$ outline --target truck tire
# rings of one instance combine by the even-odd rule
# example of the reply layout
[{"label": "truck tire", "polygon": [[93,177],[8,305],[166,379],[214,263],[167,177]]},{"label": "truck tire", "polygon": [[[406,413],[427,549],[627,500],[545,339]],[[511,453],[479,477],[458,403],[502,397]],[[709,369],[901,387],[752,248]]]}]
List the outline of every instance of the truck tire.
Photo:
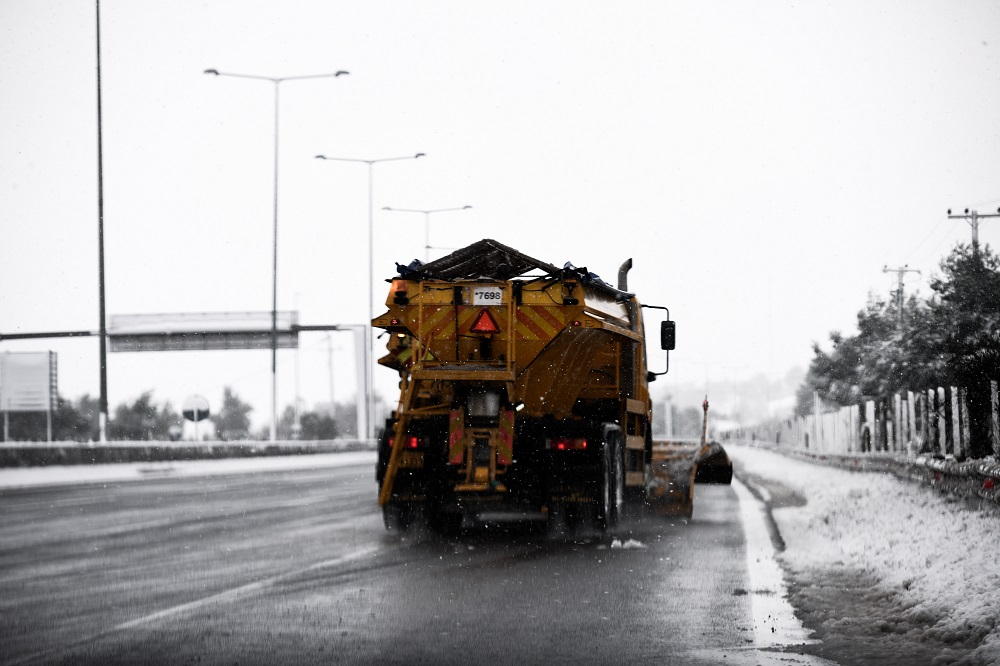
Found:
[{"label": "truck tire", "polygon": [[382,507],[384,524],[387,531],[394,532],[403,532],[407,531],[410,525],[410,509],[408,506],[390,503]]},{"label": "truck tire", "polygon": [[390,440],[392,434],[394,419],[386,419],[384,426],[379,434],[378,441],[376,472],[376,480],[380,487],[386,472],[391,451]]},{"label": "truck tire", "polygon": [[623,498],[624,488],[622,451],[620,445],[621,435],[617,426],[605,426],[604,431],[600,470],[599,489],[596,520],[598,529],[605,531],[616,526],[619,520]]}]

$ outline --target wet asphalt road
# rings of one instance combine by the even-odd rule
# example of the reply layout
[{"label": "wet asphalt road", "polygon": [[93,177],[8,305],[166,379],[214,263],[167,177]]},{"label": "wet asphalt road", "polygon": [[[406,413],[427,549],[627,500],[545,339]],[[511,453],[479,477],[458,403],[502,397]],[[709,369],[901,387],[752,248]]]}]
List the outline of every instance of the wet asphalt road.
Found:
[{"label": "wet asphalt road", "polygon": [[446,539],[419,532],[401,536],[384,532],[371,467],[365,466],[208,478],[162,479],[44,489],[3,490],[0,500],[0,664],[308,664],[312,663],[449,664],[623,663],[698,664],[814,663],[807,658],[757,649],[738,494],[730,486],[699,486],[692,521],[648,516],[633,518],[609,534],[487,529]]}]

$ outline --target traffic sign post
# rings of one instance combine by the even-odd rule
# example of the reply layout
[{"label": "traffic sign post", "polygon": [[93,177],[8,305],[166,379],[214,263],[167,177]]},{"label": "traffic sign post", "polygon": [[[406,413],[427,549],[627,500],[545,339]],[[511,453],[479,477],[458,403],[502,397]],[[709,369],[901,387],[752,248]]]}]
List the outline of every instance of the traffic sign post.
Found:
[{"label": "traffic sign post", "polygon": [[187,420],[194,422],[195,426],[195,441],[198,441],[198,422],[209,417],[210,413],[208,400],[200,395],[195,394],[185,399],[182,408],[183,417]]}]

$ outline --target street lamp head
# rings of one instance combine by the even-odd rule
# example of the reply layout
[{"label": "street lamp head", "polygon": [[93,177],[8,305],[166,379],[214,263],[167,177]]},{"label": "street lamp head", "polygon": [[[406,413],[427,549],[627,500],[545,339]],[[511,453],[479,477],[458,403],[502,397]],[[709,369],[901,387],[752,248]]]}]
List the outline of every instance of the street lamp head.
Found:
[{"label": "street lamp head", "polygon": [[335,73],[334,76],[337,77],[344,75],[349,75],[349,71],[340,70]]},{"label": "street lamp head", "polygon": [[316,159],[327,159],[325,155],[320,154],[315,156]]},{"label": "street lamp head", "polygon": [[464,207],[463,205],[463,210],[465,210],[473,208],[471,205],[465,205]]},{"label": "street lamp head", "polygon": [[394,210],[391,207],[385,206],[381,209],[383,210],[390,211]]},{"label": "street lamp head", "polygon": [[202,73],[207,74],[209,74],[218,76],[219,74],[218,70],[214,69],[207,69]]},{"label": "street lamp head", "polygon": [[426,156],[425,153],[419,152],[421,153],[416,153],[414,157],[415,158],[425,157]]}]

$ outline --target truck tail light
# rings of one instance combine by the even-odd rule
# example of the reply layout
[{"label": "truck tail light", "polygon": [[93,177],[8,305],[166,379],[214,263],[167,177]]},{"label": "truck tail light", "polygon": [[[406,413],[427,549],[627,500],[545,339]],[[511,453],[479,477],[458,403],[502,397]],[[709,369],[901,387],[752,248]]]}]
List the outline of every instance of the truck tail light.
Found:
[{"label": "truck tail light", "polygon": [[555,437],[546,439],[546,447],[551,450],[566,451],[583,451],[587,449],[587,438]]},{"label": "truck tail light", "polygon": [[[415,435],[406,435],[403,440],[404,449],[409,450],[413,450],[425,448],[428,443],[428,437]],[[394,446],[394,438],[390,438],[389,443],[390,447]]]},{"label": "truck tail light", "polygon": [[407,289],[408,289],[406,280],[392,280],[391,288],[390,290],[393,296],[393,302],[396,304],[400,304],[404,305],[409,303]]}]

